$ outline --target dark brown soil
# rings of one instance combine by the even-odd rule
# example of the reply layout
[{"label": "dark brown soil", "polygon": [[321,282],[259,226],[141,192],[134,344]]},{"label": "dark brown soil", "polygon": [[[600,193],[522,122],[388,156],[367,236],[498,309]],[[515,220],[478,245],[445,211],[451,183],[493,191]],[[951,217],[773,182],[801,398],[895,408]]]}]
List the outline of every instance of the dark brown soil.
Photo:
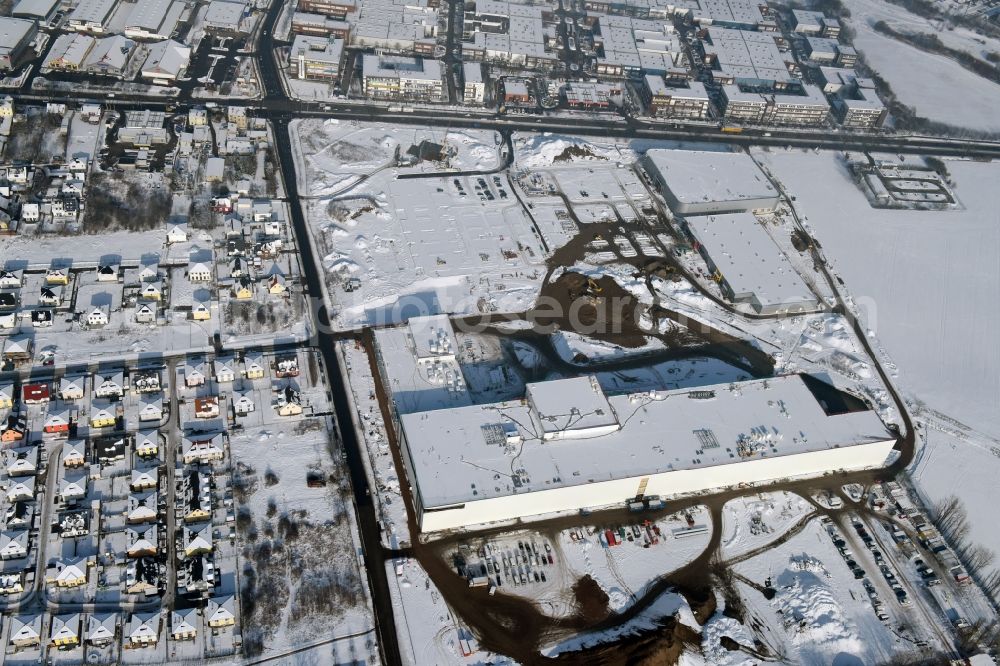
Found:
[{"label": "dark brown soil", "polygon": [[669,664],[676,664],[684,650],[689,647],[697,647],[700,643],[700,635],[674,618],[667,618],[659,628],[626,638],[614,644],[604,645],[581,651],[563,654],[549,662],[560,664],[595,664],[611,666],[659,666]]},{"label": "dark brown soil", "polygon": [[588,574],[576,581],[572,589],[578,608],[578,616],[581,620],[589,625],[606,619],[610,613],[608,607],[609,597],[593,578]]}]

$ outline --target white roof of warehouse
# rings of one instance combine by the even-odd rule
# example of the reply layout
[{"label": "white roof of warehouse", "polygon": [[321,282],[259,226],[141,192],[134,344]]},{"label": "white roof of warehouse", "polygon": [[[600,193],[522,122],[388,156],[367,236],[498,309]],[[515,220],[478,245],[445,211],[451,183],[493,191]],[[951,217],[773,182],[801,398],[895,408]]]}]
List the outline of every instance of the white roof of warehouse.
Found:
[{"label": "white roof of warehouse", "polygon": [[238,28],[243,15],[246,9],[246,4],[239,2],[233,2],[226,0],[212,0],[207,9],[205,15],[205,21],[211,25],[222,26],[229,26],[234,29]]},{"label": "white roof of warehouse", "polygon": [[0,49],[10,50],[16,47],[24,37],[26,33],[33,29],[35,25],[34,21],[29,20],[4,17],[0,17]]},{"label": "white roof of warehouse", "polygon": [[[621,428],[609,434],[587,438],[543,442],[533,430],[530,408],[520,400],[403,415],[401,419],[423,506],[433,508],[511,495],[681,470],[705,468],[764,457],[785,456],[892,439],[875,412],[865,411],[828,416],[799,375],[706,387],[615,396],[607,399]],[[514,428],[520,433],[524,442],[509,444],[498,433],[508,433]],[[567,401],[562,410],[567,413],[573,405]],[[743,458],[738,451],[742,448],[749,454]]]},{"label": "white roof of warehouse", "polygon": [[82,0],[71,13],[69,17],[70,21],[78,21],[82,23],[94,23],[103,24],[108,18],[112,11],[118,5],[118,0]]},{"label": "white roof of warehouse", "polygon": [[12,11],[13,16],[23,15],[42,19],[48,17],[60,0],[20,0],[14,7]]},{"label": "white roof of warehouse", "polygon": [[740,152],[653,149],[646,152],[647,157],[657,169],[673,195],[679,202],[689,204],[738,201],[778,197],[777,191],[748,154]]},{"label": "white roof of warehouse", "polygon": [[776,306],[816,301],[816,297],[805,284],[786,256],[778,247],[754,215],[748,212],[688,217],[687,223],[735,294],[753,294],[763,306]]}]

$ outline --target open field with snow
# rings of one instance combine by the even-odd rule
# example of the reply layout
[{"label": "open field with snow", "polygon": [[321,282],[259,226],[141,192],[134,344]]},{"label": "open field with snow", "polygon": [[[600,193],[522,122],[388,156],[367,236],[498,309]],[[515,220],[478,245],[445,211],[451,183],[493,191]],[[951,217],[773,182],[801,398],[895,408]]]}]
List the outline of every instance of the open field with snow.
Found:
[{"label": "open field with snow", "polygon": [[901,102],[916,109],[918,115],[939,122],[959,127],[992,132],[1000,131],[1000,116],[996,112],[1000,99],[1000,86],[974,74],[947,57],[926,52],[876,32],[871,26],[881,19],[895,29],[935,35],[948,47],[965,51],[981,58],[984,51],[1000,52],[1000,44],[965,30],[939,31],[926,20],[890,3],[876,0],[845,0],[844,4],[851,12],[849,23],[857,30],[854,45],[863,55],[869,66],[887,80]]},{"label": "open field with snow", "polygon": [[1000,231],[997,215],[1000,199],[995,184],[1000,172],[996,164],[965,161],[947,161],[958,194],[966,209],[959,211],[874,210],[848,177],[833,153],[788,152],[756,153],[794,197],[800,215],[822,246],[825,257],[862,310],[861,315],[899,371],[899,385],[910,397],[994,437],[1000,437],[1000,347],[995,342],[995,333],[1000,327],[1000,265],[996,260]]}]

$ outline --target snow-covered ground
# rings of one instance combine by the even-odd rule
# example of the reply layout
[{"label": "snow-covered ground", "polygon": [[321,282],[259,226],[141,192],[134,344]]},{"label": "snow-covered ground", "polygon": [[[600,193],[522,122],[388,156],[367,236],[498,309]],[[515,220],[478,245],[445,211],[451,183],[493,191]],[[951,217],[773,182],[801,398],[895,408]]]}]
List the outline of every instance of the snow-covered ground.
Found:
[{"label": "snow-covered ground", "polygon": [[305,119],[293,121],[290,128],[300,191],[304,195],[313,197],[333,195],[358,178],[405,159],[409,149],[426,141],[440,145],[449,156],[445,162],[423,161],[403,170],[416,173],[455,170],[487,170],[499,166],[499,137],[494,131],[465,129],[443,129],[421,126],[367,124],[351,121]]},{"label": "snow-covered ground", "polygon": [[727,502],[723,510],[722,540],[720,547],[724,559],[740,555],[765,546],[779,539],[802,520],[813,508],[804,498],[786,491],[775,491],[746,496]]},{"label": "snow-covered ground", "polygon": [[1000,242],[1000,228],[996,217],[1000,196],[995,186],[1000,170],[996,164],[967,161],[947,161],[963,211],[874,210],[840,165],[836,154],[785,151],[756,154],[796,199],[796,208],[822,247],[827,261],[843,280],[871,334],[877,338],[899,370],[901,387],[917,400],[995,438],[1000,436],[1000,348],[994,338],[1000,324],[1000,310],[993,305],[1000,299],[1000,264],[995,259]]},{"label": "snow-covered ground", "polygon": [[857,30],[854,45],[863,55],[868,65],[888,81],[893,91],[903,103],[914,108],[921,117],[955,126],[986,131],[1000,131],[1000,114],[995,113],[1000,101],[1000,86],[965,69],[954,60],[918,49],[876,32],[871,26],[881,19],[896,29],[936,35],[949,47],[966,51],[979,57],[985,50],[1000,51],[996,42],[965,31],[939,31],[926,20],[890,3],[877,0],[845,0],[844,4],[851,12],[850,24]]},{"label": "snow-covered ground", "polygon": [[820,521],[814,519],[802,531],[786,542],[756,557],[736,565],[735,569],[738,574],[761,586],[769,578],[777,593],[769,602],[761,592],[740,581],[736,582],[746,610],[745,621],[765,625],[760,637],[767,647],[784,663],[806,664],[855,663],[884,663],[897,654],[911,652],[915,647],[898,636],[876,616],[862,583],[854,578]]},{"label": "snow-covered ground", "polygon": [[418,561],[407,558],[386,561],[386,568],[393,605],[393,610],[403,663],[409,666],[464,664],[492,664],[500,666],[514,663],[502,655],[497,655],[481,650],[472,633],[453,613]]}]

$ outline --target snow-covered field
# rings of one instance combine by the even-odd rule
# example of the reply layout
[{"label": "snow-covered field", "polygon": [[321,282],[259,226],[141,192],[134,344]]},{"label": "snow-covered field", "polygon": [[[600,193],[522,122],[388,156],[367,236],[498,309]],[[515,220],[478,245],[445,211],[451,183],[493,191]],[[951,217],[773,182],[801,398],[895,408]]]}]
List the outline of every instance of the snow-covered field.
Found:
[{"label": "snow-covered field", "polygon": [[[473,313],[483,311],[520,312],[532,305],[544,273],[543,250],[523,208],[510,198],[488,202],[472,195],[474,178],[396,179],[392,170],[377,174],[358,189],[373,198],[346,201],[310,200],[305,208],[323,256],[339,328],[400,322],[418,314]],[[356,288],[347,288],[351,278],[360,280]],[[455,181],[464,182],[461,197]]]},{"label": "snow-covered field", "polygon": [[996,164],[967,161],[947,161],[957,193],[966,208],[959,211],[874,210],[848,177],[833,153],[786,152],[756,154],[796,199],[796,208],[823,248],[826,259],[844,281],[867,326],[898,367],[901,387],[913,398],[995,438],[1000,437],[1000,350],[995,333],[1000,327],[1000,265],[996,258],[1000,240],[997,212],[1000,207],[1000,194],[995,187],[1000,170]]},{"label": "snow-covered field", "polygon": [[[887,80],[901,102],[915,108],[919,116],[951,125],[985,131],[1000,131],[1000,115],[996,111],[1000,102],[1000,86],[974,74],[947,57],[929,53],[876,32],[871,25],[883,19],[893,28],[936,35],[949,47],[964,50],[976,56],[996,43],[964,31],[938,31],[925,20],[889,3],[876,0],[845,0],[844,4],[853,13],[849,23],[857,29],[854,45],[872,68]],[[977,38],[986,41],[986,45],[978,43]]]},{"label": "snow-covered field", "polygon": [[312,197],[331,196],[362,176],[396,163],[396,158],[405,158],[409,149],[426,141],[441,145],[450,156],[445,163],[423,161],[405,170],[413,172],[432,172],[448,170],[482,170],[494,168],[500,165],[498,137],[493,131],[464,129],[441,129],[424,126],[393,125],[389,126],[348,121],[307,119],[294,121],[289,129],[296,158],[300,193]]}]

